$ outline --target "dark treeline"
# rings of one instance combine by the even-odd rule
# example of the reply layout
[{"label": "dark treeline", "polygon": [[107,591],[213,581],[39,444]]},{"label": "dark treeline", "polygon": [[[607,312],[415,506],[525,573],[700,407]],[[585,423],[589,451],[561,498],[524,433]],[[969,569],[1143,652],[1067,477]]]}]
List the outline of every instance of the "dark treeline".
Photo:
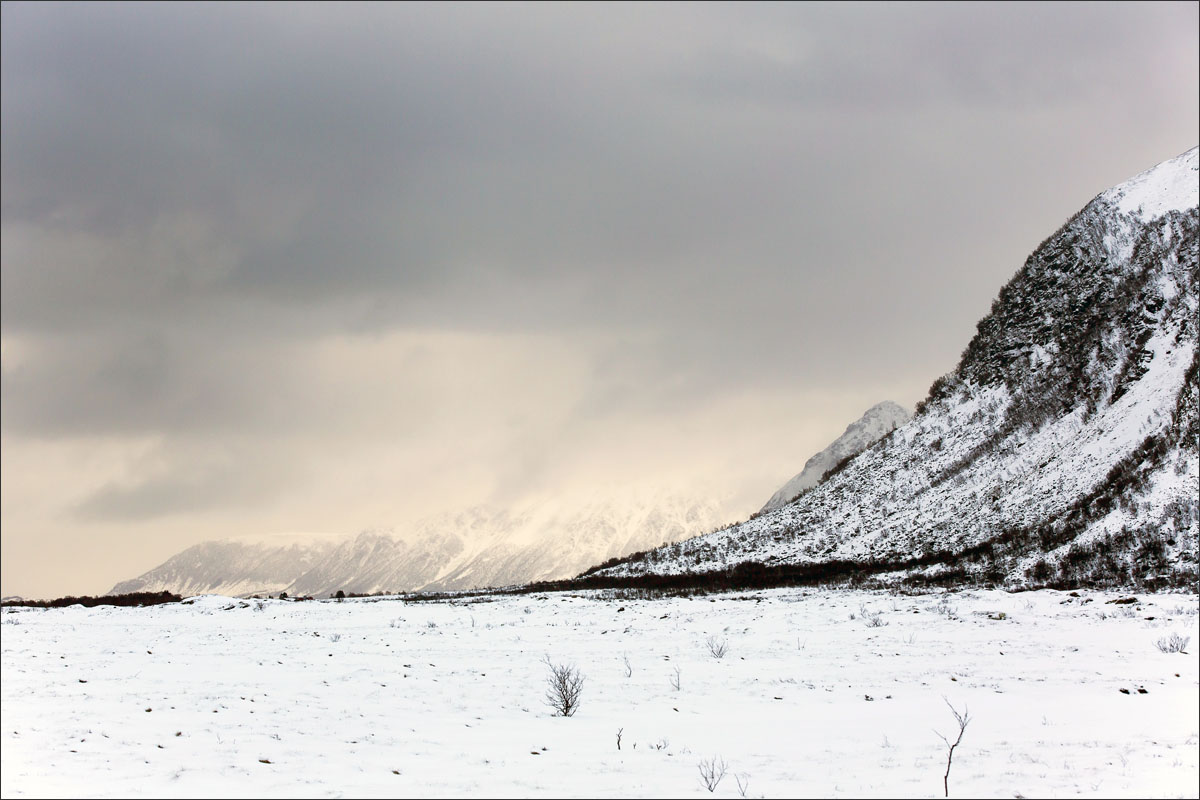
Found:
[{"label": "dark treeline", "polygon": [[182,600],[182,596],[165,591],[155,593],[149,592],[138,592],[119,595],[109,595],[96,597],[90,596],[77,597],[73,596],[62,597],[51,600],[12,600],[3,602],[3,607],[14,607],[57,608],[78,605],[92,607],[104,605],[119,606],[143,606],[177,602]]}]

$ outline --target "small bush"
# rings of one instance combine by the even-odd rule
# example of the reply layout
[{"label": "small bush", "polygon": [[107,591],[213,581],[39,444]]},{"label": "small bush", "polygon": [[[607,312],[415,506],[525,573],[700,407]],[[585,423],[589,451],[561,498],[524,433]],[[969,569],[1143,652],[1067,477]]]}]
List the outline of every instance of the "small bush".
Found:
[{"label": "small bush", "polygon": [[1185,650],[1191,638],[1175,633],[1173,633],[1168,636],[1159,639],[1156,643],[1157,648],[1164,653],[1185,653]]},{"label": "small bush", "polygon": [[706,647],[713,658],[720,659],[724,657],[727,653],[727,644],[725,640],[720,640],[714,635],[707,638],[706,643]]},{"label": "small bush", "polygon": [[550,672],[547,678],[546,702],[558,716],[572,717],[579,707],[581,691],[585,678],[572,664],[554,664],[547,655],[543,660]]},{"label": "small bush", "polygon": [[875,628],[887,626],[887,622],[883,620],[881,612],[868,610],[865,606],[860,606],[861,615],[867,627]]},{"label": "small bush", "polygon": [[948,777],[950,773],[954,751],[961,743],[966,728],[972,719],[965,705],[963,712],[959,713],[947,699],[942,698],[951,711],[958,727],[958,735],[952,744],[947,737],[935,731],[936,735],[942,740],[948,749],[946,770],[943,778],[945,795],[948,799]]},{"label": "small bush", "polygon": [[715,757],[699,762],[698,768],[701,776],[701,781],[705,787],[710,793],[714,792],[717,786],[723,778],[727,770],[727,765],[724,759],[719,757]]}]

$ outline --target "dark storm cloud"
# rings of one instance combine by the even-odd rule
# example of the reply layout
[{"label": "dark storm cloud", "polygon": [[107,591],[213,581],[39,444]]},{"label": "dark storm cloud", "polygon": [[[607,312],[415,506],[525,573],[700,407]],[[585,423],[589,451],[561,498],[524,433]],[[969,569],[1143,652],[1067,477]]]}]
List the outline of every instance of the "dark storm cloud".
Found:
[{"label": "dark storm cloud", "polygon": [[[615,376],[579,407],[585,417],[624,413],[632,385],[661,406],[702,402],[718,386],[779,384],[826,385],[945,372],[997,289],[1035,243],[1104,186],[1192,145],[1196,137],[1195,5],[870,4],[534,6],[446,5],[55,5],[7,3],[2,8],[3,332],[25,354],[4,372],[4,429],[37,436],[271,430],[303,422],[323,375],[305,372],[303,343],[341,334],[375,335],[398,329],[563,335],[628,330],[643,333],[636,348],[595,356]],[[110,495],[93,510],[137,506],[133,495]]]}]

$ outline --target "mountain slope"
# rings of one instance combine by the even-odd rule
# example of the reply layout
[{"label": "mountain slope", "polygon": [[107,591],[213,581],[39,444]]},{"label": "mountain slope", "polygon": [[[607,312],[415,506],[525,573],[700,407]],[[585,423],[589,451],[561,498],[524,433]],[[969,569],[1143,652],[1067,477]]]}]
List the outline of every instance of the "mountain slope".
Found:
[{"label": "mountain slope", "polygon": [[901,571],[911,579],[951,582],[974,579],[1013,584],[1191,584],[1196,578],[1200,480],[1197,410],[1198,227],[1197,149],[1192,149],[1096,197],[1036,250],[999,295],[953,372],[936,381],[912,420],[854,458],[842,470],[794,502],[739,525],[663,548],[594,573],[598,579],[730,570],[741,563],[740,573],[807,574]]},{"label": "mountain slope", "polygon": [[825,473],[848,458],[857,454],[910,419],[912,414],[892,401],[885,401],[870,408],[859,419],[848,426],[841,436],[806,462],[802,471],[791,479],[772,496],[759,512],[763,513],[784,506],[820,482]]},{"label": "mountain slope", "polygon": [[479,507],[426,520],[403,531],[366,531],[352,537],[326,538],[306,542],[267,536],[248,541],[227,540],[201,543],[182,552],[135,579],[119,583],[110,593],[166,590],[189,595],[208,593],[231,595],[278,594],[323,596],[339,590],[358,593],[393,591],[468,589],[564,578],[598,562],[714,529],[720,521],[717,503],[664,494],[628,502],[606,501],[565,508],[537,502],[506,510]]}]

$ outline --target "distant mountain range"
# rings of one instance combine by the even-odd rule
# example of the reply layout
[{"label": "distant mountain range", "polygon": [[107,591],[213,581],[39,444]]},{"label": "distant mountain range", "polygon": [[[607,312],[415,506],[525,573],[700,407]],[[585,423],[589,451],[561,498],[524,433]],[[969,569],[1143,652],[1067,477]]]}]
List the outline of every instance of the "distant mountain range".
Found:
[{"label": "distant mountain range", "polygon": [[187,595],[211,593],[238,596],[277,594],[324,596],[337,592],[373,593],[386,591],[451,590],[498,586],[569,577],[603,560],[710,531],[723,522],[717,502],[664,493],[630,502],[606,501],[564,508],[543,503],[502,510],[481,507],[436,517],[398,531],[366,531],[352,537],[260,537],[206,542],[190,547],[137,578],[116,584],[110,594],[166,590]]},{"label": "distant mountain range", "polygon": [[704,573],[765,581],[853,575],[942,584],[982,581],[1013,586],[1098,584],[1195,587],[1200,523],[1200,425],[1197,420],[1200,196],[1196,148],[1100,194],[1039,246],[996,298],[954,371],[936,381],[914,416],[788,505],[786,486],[764,513],[744,523],[639,555],[593,573],[593,581]]},{"label": "distant mountain range", "polygon": [[911,413],[894,402],[886,401],[869,408],[857,421],[850,424],[841,436],[806,462],[802,472],[792,478],[769,499],[759,513],[767,512],[783,506],[794,500],[800,495],[818,484],[826,472],[832,469],[847,459],[856,455],[911,418]]}]

